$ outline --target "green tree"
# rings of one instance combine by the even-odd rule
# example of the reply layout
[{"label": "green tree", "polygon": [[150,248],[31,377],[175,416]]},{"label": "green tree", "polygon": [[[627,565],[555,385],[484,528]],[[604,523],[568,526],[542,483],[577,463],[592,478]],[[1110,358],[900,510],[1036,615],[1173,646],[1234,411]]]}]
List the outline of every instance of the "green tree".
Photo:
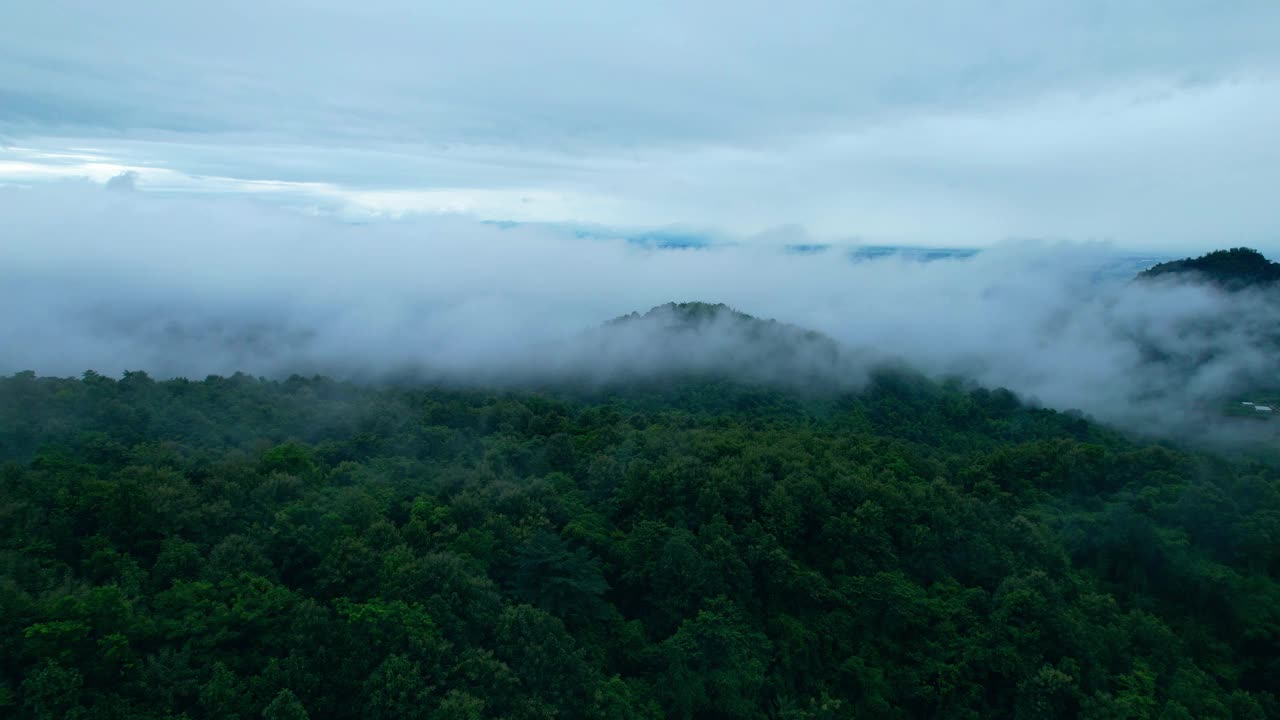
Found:
[{"label": "green tree", "polygon": [[264,709],[262,713],[263,720],[309,720],[310,716],[298,698],[288,689],[282,689]]},{"label": "green tree", "polygon": [[724,598],[714,598],[694,618],[683,622],[675,635],[663,642],[661,650],[666,667],[662,686],[668,714],[675,717],[741,718],[759,716],[770,650],[769,640],[762,634],[752,630],[740,611]]}]

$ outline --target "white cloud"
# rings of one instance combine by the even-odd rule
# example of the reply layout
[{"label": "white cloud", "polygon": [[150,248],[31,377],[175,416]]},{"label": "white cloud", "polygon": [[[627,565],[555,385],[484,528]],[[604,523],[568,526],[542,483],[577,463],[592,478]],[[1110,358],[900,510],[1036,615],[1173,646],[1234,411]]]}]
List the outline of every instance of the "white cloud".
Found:
[{"label": "white cloud", "polygon": [[879,242],[987,244],[1009,236],[1112,238],[1127,246],[1200,250],[1216,244],[1273,244],[1278,234],[1267,194],[1280,180],[1272,129],[1280,120],[1280,6],[1269,2],[1081,2],[801,3],[784,11],[765,2],[653,3],[637,6],[543,2],[489,4],[238,0],[207,6],[121,0],[107,4],[51,0],[23,4],[0,25],[0,133],[36,153],[0,155],[0,183],[79,174],[102,181],[128,169],[138,172],[140,188],[267,193],[284,202],[370,214],[463,210],[494,219],[556,220],[640,225],[695,224],[746,234],[792,222],[823,238],[856,236]]},{"label": "white cloud", "polygon": [[[96,185],[76,183],[0,190],[7,242],[0,246],[0,304],[15,309],[0,326],[0,373],[32,368],[45,375],[144,369],[156,374],[331,372],[379,373],[405,367],[427,367],[454,377],[515,379],[556,369],[594,376],[644,360],[661,369],[647,336],[602,349],[574,338],[606,319],[671,301],[708,300],[815,329],[876,356],[897,356],[932,374],[962,373],[991,386],[1005,386],[1059,408],[1080,408],[1110,421],[1148,428],[1179,426],[1199,417],[1196,405],[1228,393],[1239,379],[1275,376],[1276,360],[1265,349],[1280,319],[1276,303],[1248,295],[1222,296],[1204,288],[1096,282],[1091,278],[1117,260],[1114,248],[1102,244],[1006,243],[967,260],[847,262],[839,248],[812,255],[784,254],[772,245],[737,245],[704,250],[650,250],[618,240],[591,240],[540,227],[503,228],[446,215],[358,225],[292,213],[246,199],[106,192]],[[1203,364],[1174,371],[1144,361],[1142,342]],[[732,334],[715,336],[713,347],[726,348],[739,340]]]}]

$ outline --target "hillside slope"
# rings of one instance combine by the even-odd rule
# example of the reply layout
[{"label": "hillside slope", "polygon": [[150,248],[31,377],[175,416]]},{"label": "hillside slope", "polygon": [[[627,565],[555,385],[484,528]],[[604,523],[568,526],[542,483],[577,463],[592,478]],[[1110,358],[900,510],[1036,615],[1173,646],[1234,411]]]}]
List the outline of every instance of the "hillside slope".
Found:
[{"label": "hillside slope", "polygon": [[338,383],[322,378],[264,381],[242,376],[157,382],[142,373],[63,380],[23,374],[0,380],[0,705],[16,718],[403,718],[1276,717],[1280,682],[1280,476],[1275,469],[1125,440],[1076,416],[1025,407],[1011,393],[932,383],[908,373],[880,371],[858,393],[807,394],[719,377],[617,385],[589,396]]}]

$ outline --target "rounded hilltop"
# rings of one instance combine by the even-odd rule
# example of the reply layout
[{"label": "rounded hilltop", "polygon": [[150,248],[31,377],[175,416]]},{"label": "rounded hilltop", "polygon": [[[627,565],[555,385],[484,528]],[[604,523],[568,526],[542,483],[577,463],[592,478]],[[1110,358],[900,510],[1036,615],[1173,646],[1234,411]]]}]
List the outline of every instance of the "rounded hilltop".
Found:
[{"label": "rounded hilltop", "polygon": [[1160,263],[1138,274],[1137,280],[1146,280],[1181,276],[1194,281],[1207,282],[1229,291],[1237,291],[1249,288],[1268,288],[1280,283],[1280,263],[1269,261],[1262,253],[1250,248],[1241,247],[1224,250],[1217,250],[1196,258],[1190,258]]}]

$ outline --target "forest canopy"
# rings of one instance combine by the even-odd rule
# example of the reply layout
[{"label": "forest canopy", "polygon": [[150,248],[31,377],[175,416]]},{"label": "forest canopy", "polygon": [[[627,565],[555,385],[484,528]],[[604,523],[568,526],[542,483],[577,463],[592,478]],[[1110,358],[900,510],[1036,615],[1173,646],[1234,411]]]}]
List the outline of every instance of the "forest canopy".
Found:
[{"label": "forest canopy", "polygon": [[0,380],[0,710],[16,718],[769,718],[914,717],[1259,718],[1280,716],[1280,475],[1272,465],[1132,441],[1076,415],[1029,407],[1010,394],[885,370],[859,391],[820,396],[696,375],[583,390],[507,391],[341,383],[321,376],[272,381],[242,375],[157,381],[142,372],[63,379],[22,373]]}]

